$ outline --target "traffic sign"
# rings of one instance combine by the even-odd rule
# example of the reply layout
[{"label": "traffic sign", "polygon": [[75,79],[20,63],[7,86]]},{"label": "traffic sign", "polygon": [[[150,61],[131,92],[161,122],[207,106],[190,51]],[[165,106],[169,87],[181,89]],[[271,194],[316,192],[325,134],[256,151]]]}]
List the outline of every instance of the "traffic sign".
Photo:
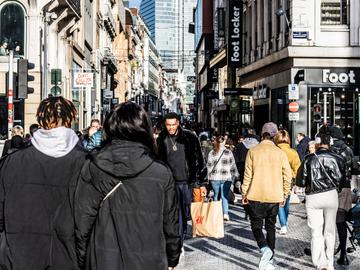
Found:
[{"label": "traffic sign", "polygon": [[296,102],[290,102],[289,105],[289,111],[292,112],[298,112],[299,108],[299,104]]},{"label": "traffic sign", "polygon": [[298,100],[299,98],[299,86],[296,84],[289,84],[288,86],[289,100]]},{"label": "traffic sign", "polygon": [[290,112],[288,116],[290,122],[291,121],[298,121],[299,119],[299,112]]}]

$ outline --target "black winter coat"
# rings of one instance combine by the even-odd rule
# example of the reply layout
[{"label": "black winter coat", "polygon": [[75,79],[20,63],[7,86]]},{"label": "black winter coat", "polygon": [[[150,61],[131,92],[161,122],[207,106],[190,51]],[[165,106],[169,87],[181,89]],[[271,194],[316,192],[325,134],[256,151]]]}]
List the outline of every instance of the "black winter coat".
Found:
[{"label": "black winter coat", "polygon": [[[185,154],[186,160],[188,167],[188,185],[200,185],[204,183],[207,175],[207,170],[204,161],[200,144],[197,136],[190,131],[185,129],[179,128],[176,143],[184,145],[185,149]],[[165,140],[168,135],[167,130],[163,130],[159,135],[157,142],[158,150],[160,159],[167,164],[167,148]]]},{"label": "black winter coat", "polygon": [[346,171],[346,180],[341,187],[342,188],[351,188],[351,173],[353,161],[353,157],[354,157],[352,149],[348,146],[346,145],[344,141],[335,138],[333,144],[330,149],[338,155],[343,157],[344,161],[345,161]]},{"label": "black winter coat", "polygon": [[[88,162],[84,165],[75,198],[75,215],[77,248],[79,264],[82,269],[94,269],[94,265],[89,265],[89,261],[102,266],[101,270],[116,269],[133,270],[165,270],[169,266],[173,267],[178,264],[181,248],[180,244],[178,203],[176,193],[174,180],[168,167],[153,159],[149,154],[148,148],[139,143],[119,140],[115,140],[96,153],[92,153]],[[103,232],[104,236],[102,243],[91,243],[105,245],[98,257],[86,259],[90,237],[99,209],[101,201],[120,180],[124,183],[107,199],[109,204],[108,214],[112,213],[115,232]],[[111,257],[111,261],[99,261],[111,252],[119,255]],[[106,227],[102,220],[97,220],[96,229],[100,229]],[[118,239],[114,248],[114,239]]]},{"label": "black winter coat", "polygon": [[[2,234],[0,247],[0,269],[29,270],[74,270],[78,269],[75,249],[74,224],[74,219],[73,215],[75,190],[81,169],[85,161],[86,154],[79,146],[75,146],[68,155],[58,158],[50,157],[40,152],[32,146],[13,153],[6,157],[0,172],[0,230]],[[1,265],[5,263],[3,258],[10,253],[13,263],[12,268],[1,268]]]},{"label": "black winter coat", "polygon": [[[306,156],[299,169],[297,174],[296,185],[301,187],[305,187],[305,191],[306,195],[309,195],[324,192],[343,187],[346,180],[346,176],[345,163],[343,158],[330,150],[321,148],[316,151],[316,155],[314,154],[310,154]],[[320,163],[321,162],[326,170],[326,174]]]}]

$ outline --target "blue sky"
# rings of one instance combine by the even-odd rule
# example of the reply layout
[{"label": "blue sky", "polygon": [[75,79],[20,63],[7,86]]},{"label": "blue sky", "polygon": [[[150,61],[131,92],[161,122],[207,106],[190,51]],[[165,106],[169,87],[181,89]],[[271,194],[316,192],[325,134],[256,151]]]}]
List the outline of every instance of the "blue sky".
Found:
[{"label": "blue sky", "polygon": [[138,7],[139,9],[141,0],[130,0],[130,5],[128,6],[133,7]]}]

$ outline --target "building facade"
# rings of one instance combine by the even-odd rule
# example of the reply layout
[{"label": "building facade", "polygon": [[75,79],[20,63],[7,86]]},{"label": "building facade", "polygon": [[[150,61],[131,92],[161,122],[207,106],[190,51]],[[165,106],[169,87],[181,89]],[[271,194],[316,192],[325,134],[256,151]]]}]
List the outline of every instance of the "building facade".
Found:
[{"label": "building facade", "polygon": [[[246,89],[252,89],[254,104],[253,109],[255,129],[260,132],[262,124],[271,120],[289,130],[294,138],[296,133],[301,132],[314,137],[322,123],[338,125],[342,130],[348,143],[354,150],[356,155],[359,155],[360,139],[359,109],[360,101],[360,68],[359,28],[360,20],[358,14],[360,10],[360,2],[353,0],[310,0],[276,1],[247,1],[243,9],[243,37],[242,48],[243,66],[237,70],[237,76],[239,87]],[[289,112],[289,102],[294,102],[291,107]]]}]

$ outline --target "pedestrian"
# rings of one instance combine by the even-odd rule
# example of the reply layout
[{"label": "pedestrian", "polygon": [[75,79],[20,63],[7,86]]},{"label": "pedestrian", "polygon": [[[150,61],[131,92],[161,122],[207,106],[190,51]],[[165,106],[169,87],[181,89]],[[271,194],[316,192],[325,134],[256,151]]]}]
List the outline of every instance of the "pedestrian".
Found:
[{"label": "pedestrian", "polygon": [[66,269],[78,269],[76,257],[74,235],[75,231],[73,211],[74,207],[73,200],[75,189],[81,169],[85,161],[86,154],[78,143],[78,138],[71,128],[71,124],[76,118],[76,110],[73,103],[61,97],[52,97],[41,101],[36,114],[37,120],[41,128],[34,133],[30,144],[25,148],[11,154],[4,160],[0,173],[1,184],[0,199],[0,229],[1,233],[0,264],[4,269],[32,270],[47,269],[61,270]]},{"label": "pedestrian", "polygon": [[[235,148],[234,155],[235,160],[236,164],[239,174],[238,183],[235,183],[235,191],[240,194],[241,194],[241,186],[243,183],[245,168],[245,163],[247,154],[249,149],[253,148],[255,146],[259,144],[258,136],[256,136],[255,130],[252,130],[248,132],[246,136],[241,142],[240,138],[239,141]],[[244,205],[245,216],[245,220],[248,220],[249,214],[248,209],[248,205]]]},{"label": "pedestrian", "polygon": [[[264,123],[261,134],[262,140],[258,145],[248,150],[245,165],[245,172],[242,187],[242,200],[243,204],[249,204],[249,212],[252,231],[262,254],[259,264],[259,270],[270,269],[275,269],[272,259],[275,251],[276,232],[275,227],[277,217],[279,209],[279,204],[284,205],[286,197],[290,190],[292,174],[288,159],[285,153],[273,143],[273,137],[278,133],[277,125],[272,122]],[[265,219],[266,239],[263,233],[263,222]]]},{"label": "pedestrian", "polygon": [[[301,163],[298,154],[296,150],[291,148],[291,142],[289,134],[286,130],[279,130],[277,134],[275,135],[274,140],[275,144],[285,153],[288,159],[290,167],[292,171],[292,188],[293,188],[298,169]],[[281,227],[280,234],[284,235],[287,234],[288,226],[288,219],[290,208],[290,199],[291,191],[287,196],[286,201],[284,206],[279,208],[279,214],[278,214]]]},{"label": "pedestrian", "polygon": [[91,151],[95,149],[100,149],[102,145],[102,128],[100,122],[100,120],[96,119],[92,119],[90,125],[85,132],[84,136],[83,145],[84,146],[86,150]]},{"label": "pedestrian", "polygon": [[310,138],[303,133],[297,133],[296,140],[297,144],[296,149],[298,153],[299,157],[301,161],[303,160],[307,153],[307,149]]},{"label": "pedestrian", "polygon": [[312,154],[316,152],[316,141],[312,140],[311,141],[310,140],[308,144],[307,153],[308,153]]},{"label": "pedestrian", "polygon": [[232,184],[232,180],[240,175],[236,167],[235,160],[232,151],[223,146],[224,137],[218,136],[214,142],[214,149],[209,153],[207,161],[208,180],[209,180],[213,190],[214,190],[214,201],[218,201],[219,193],[221,197],[223,209],[223,217],[225,221],[229,221],[229,192]]},{"label": "pedestrian", "polygon": [[206,188],[203,186],[205,181],[206,171],[206,167],[204,163],[200,145],[198,138],[190,131],[180,127],[180,117],[174,112],[170,112],[165,117],[165,128],[159,135],[157,141],[159,157],[163,161],[169,166],[173,174],[175,180],[177,193],[179,199],[180,229],[179,227],[182,243],[183,243],[187,228],[187,221],[191,219],[190,212],[190,206],[193,196],[195,201],[201,201],[201,198],[206,195]]},{"label": "pedestrian", "polygon": [[[107,116],[104,125],[105,144],[103,149],[89,154],[91,158],[83,167],[75,198],[75,206],[76,240],[79,264],[81,269],[99,269],[164,270],[171,269],[178,264],[181,248],[180,243],[178,205],[174,180],[170,169],[155,158],[156,151],[151,122],[145,110],[135,103],[127,102],[119,105]],[[106,217],[102,220],[97,220],[94,228],[95,219],[99,213],[100,204],[105,197],[118,183],[122,183],[120,187],[114,191],[108,199],[110,208],[106,210]],[[87,253],[89,243],[92,230],[98,231],[105,236],[103,240],[94,239],[94,247],[100,247],[95,254]],[[114,228],[110,231],[107,222],[107,216],[113,220]],[[102,268],[93,267],[96,265]]]},{"label": "pedestrian", "polygon": [[345,144],[344,140],[345,138],[341,130],[338,126],[333,125],[328,127],[324,126],[320,128],[319,133],[327,133],[331,136],[332,140],[332,144],[330,146],[330,150],[344,158],[346,173],[346,181],[342,182],[341,191],[339,194],[339,204],[336,218],[336,222],[339,239],[339,245],[335,253],[336,254],[340,251],[340,257],[337,261],[338,264],[344,266],[349,265],[349,261],[347,255],[347,250],[346,246],[347,242],[347,227],[346,222],[349,212],[352,207],[351,175],[352,165],[354,156],[353,152],[351,148]]},{"label": "pedestrian", "polygon": [[0,157],[3,157],[15,151],[24,147],[25,143],[23,136],[24,136],[24,131],[22,127],[18,125],[17,125],[13,127],[11,131],[11,138],[5,141],[3,149],[2,156]]},{"label": "pedestrian", "polygon": [[329,134],[319,134],[317,138],[317,149],[315,153],[307,155],[303,161],[299,170],[296,181],[298,186],[305,187],[306,201],[306,208],[308,221],[308,225],[311,230],[311,253],[313,264],[318,269],[334,270],[334,252],[335,240],[336,218],[338,206],[338,189],[341,188],[346,180],[345,163],[342,157],[336,154],[330,150],[330,142],[331,138]]}]

